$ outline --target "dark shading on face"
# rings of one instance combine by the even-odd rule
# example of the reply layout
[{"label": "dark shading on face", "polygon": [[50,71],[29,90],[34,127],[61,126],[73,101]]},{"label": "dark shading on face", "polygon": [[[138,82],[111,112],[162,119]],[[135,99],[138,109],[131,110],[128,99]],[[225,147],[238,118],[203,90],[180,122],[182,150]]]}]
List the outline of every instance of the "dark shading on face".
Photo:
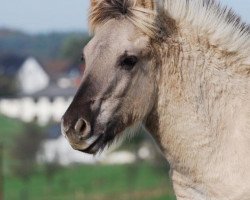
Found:
[{"label": "dark shading on face", "polygon": [[83,79],[80,87],[71,104],[62,119],[62,131],[74,149],[84,152],[94,154],[103,149],[114,141],[115,138],[121,137],[125,134],[124,130],[129,127],[137,127],[142,124],[148,114],[152,110],[156,90],[155,85],[155,67],[151,58],[152,54],[149,47],[149,38],[138,31],[136,27],[131,23],[125,20],[111,20],[97,30],[95,36],[84,49],[84,56],[86,63],[86,67]]}]

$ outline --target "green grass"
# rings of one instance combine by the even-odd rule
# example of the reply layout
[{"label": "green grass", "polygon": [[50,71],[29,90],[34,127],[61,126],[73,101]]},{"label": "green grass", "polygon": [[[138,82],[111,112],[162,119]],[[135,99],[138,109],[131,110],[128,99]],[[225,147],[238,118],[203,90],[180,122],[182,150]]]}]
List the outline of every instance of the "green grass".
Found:
[{"label": "green grass", "polygon": [[5,143],[3,144],[7,146],[11,144],[14,137],[19,134],[24,130],[24,124],[21,122],[17,120],[8,118],[0,115],[0,142]]},{"label": "green grass", "polygon": [[173,200],[175,199],[172,191],[170,182],[167,176],[167,171],[165,172],[157,169],[147,164],[139,164],[135,165],[109,166],[95,165],[97,166],[81,166],[65,169],[58,170],[54,177],[49,179],[42,171],[32,176],[29,182],[25,182],[15,177],[5,177],[5,200],[82,200],[84,199],[89,200],[108,200],[112,199],[119,200],[126,200],[130,199],[137,200]]},{"label": "green grass", "polygon": [[13,146],[15,138],[19,135],[22,134],[25,128],[25,124],[20,121],[15,119],[11,119],[0,115],[0,144],[4,146],[4,150],[3,154],[4,160],[4,173],[10,173],[11,163],[13,163],[13,161],[11,158],[10,153],[11,149]]}]

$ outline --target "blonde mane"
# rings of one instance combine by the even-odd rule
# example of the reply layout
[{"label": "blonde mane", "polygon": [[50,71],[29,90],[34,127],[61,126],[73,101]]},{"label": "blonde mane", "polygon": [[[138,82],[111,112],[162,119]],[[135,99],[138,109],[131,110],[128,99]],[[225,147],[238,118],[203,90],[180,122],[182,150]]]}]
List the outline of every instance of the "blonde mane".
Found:
[{"label": "blonde mane", "polygon": [[113,18],[126,18],[138,27],[146,34],[153,38],[157,38],[164,31],[162,23],[159,23],[159,19],[164,12],[165,18],[168,17],[174,20],[177,27],[181,29],[185,25],[191,26],[198,35],[206,35],[210,44],[218,47],[223,50],[230,52],[234,52],[241,51],[244,55],[249,54],[250,48],[250,29],[248,25],[242,22],[240,18],[230,9],[226,7],[222,7],[219,3],[214,0],[135,0],[93,0],[91,8],[89,21],[91,30],[94,32],[97,26],[104,23]]},{"label": "blonde mane", "polygon": [[168,15],[173,18],[180,27],[184,24],[191,25],[195,30],[198,35],[206,35],[211,45],[217,46],[218,47],[229,52],[244,51],[249,54],[250,48],[250,29],[248,25],[242,22],[240,18],[231,9],[227,7],[223,7],[217,2],[213,0],[180,0],[176,1],[170,0],[166,0],[164,4],[164,8]]}]

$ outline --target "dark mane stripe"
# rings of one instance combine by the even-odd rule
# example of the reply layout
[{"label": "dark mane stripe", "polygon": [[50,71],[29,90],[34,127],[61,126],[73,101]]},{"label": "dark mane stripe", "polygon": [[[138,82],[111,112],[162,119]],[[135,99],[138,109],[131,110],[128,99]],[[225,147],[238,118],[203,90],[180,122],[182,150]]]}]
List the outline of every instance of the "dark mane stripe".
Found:
[{"label": "dark mane stripe", "polygon": [[155,14],[154,9],[155,5],[154,1],[150,0],[98,0],[100,1],[96,0],[92,2],[91,7],[89,19],[90,25],[90,29],[94,32],[95,28],[100,24],[102,24],[106,22],[111,19],[118,19],[122,17],[126,17],[127,18],[141,28],[148,34],[152,36],[154,35],[157,28],[153,19]]}]

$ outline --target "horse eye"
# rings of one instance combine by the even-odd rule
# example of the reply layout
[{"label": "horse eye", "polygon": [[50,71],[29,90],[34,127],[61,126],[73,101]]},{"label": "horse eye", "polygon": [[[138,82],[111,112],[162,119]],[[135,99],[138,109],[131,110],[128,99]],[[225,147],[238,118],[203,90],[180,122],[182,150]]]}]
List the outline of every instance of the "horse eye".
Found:
[{"label": "horse eye", "polygon": [[125,60],[122,60],[121,65],[123,69],[128,70],[132,70],[134,66],[135,66],[138,61],[138,58],[135,56],[129,56],[123,59]]}]

